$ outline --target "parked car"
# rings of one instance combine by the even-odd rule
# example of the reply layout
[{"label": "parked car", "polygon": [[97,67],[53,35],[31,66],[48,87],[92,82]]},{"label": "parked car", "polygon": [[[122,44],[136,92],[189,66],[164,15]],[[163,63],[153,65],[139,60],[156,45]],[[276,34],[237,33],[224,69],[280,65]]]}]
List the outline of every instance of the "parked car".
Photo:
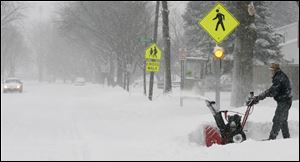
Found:
[{"label": "parked car", "polygon": [[8,92],[12,92],[16,91],[20,93],[24,92],[23,91],[23,83],[19,80],[21,79],[13,78],[9,78],[5,80],[3,86],[3,91],[4,93]]},{"label": "parked car", "polygon": [[77,86],[84,86],[86,82],[84,78],[80,77],[77,77],[74,82],[74,85]]}]

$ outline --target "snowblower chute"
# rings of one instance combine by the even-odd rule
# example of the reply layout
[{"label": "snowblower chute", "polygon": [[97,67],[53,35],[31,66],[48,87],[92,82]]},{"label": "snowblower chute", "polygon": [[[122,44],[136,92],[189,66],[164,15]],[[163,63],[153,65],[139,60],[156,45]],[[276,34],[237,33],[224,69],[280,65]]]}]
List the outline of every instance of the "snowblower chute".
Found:
[{"label": "snowblower chute", "polygon": [[[246,136],[244,130],[243,130],[251,109],[252,109],[254,104],[256,104],[253,100],[254,93],[250,91],[250,95],[247,102],[246,101],[247,107],[247,109],[244,115],[243,120],[241,115],[239,115],[236,111],[234,115],[230,115],[226,114],[230,111],[224,110],[226,111],[221,111],[217,110],[214,106],[215,102],[213,101],[205,100],[207,106],[210,110],[212,113],[216,123],[217,127],[218,128],[211,126],[206,126],[204,130],[206,146],[208,147],[212,145],[213,144],[220,144],[235,143],[239,143],[246,140]],[[227,123],[226,125],[223,118],[223,117],[223,113]]]}]

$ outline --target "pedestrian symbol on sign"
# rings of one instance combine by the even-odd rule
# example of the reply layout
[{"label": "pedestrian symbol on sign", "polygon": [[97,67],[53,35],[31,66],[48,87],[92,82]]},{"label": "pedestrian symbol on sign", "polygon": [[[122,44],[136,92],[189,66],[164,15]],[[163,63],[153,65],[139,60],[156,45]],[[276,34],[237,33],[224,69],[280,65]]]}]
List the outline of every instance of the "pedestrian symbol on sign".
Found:
[{"label": "pedestrian symbol on sign", "polygon": [[160,60],[161,58],[161,51],[158,46],[154,43],[150,45],[145,51],[145,59],[151,59]]},{"label": "pedestrian symbol on sign", "polygon": [[153,57],[157,58],[157,50],[155,46],[153,51],[152,47],[150,50],[150,55]]},{"label": "pedestrian symbol on sign", "polygon": [[218,30],[219,25],[221,25],[224,32],[225,30],[225,29],[224,25],[223,20],[225,20],[225,18],[224,14],[220,13],[219,10],[219,9],[216,10],[217,14],[216,17],[212,20],[214,20],[218,18],[218,21],[216,26],[215,31],[219,31]]}]

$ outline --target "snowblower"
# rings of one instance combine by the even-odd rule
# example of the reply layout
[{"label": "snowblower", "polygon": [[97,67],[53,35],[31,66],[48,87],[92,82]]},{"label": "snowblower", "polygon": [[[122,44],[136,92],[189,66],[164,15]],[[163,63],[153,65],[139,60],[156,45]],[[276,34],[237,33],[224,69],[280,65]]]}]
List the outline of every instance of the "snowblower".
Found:
[{"label": "snowblower", "polygon": [[[237,112],[236,111],[234,115],[228,115],[228,112],[234,112],[232,111],[227,111],[229,110],[222,111],[218,111],[214,106],[215,102],[213,101],[205,100],[207,106],[210,110],[211,111],[216,122],[217,128],[212,126],[206,126],[204,130],[206,146],[208,147],[214,144],[222,144],[222,145],[230,143],[240,143],[246,140],[246,136],[243,128],[244,128],[246,122],[251,110],[253,110],[253,105],[257,103],[257,102],[253,100],[254,95],[253,91],[252,93],[251,91],[247,101],[246,102],[247,108],[242,121],[242,114]],[[225,124],[223,117],[223,113],[225,118],[227,122],[227,124]]]}]

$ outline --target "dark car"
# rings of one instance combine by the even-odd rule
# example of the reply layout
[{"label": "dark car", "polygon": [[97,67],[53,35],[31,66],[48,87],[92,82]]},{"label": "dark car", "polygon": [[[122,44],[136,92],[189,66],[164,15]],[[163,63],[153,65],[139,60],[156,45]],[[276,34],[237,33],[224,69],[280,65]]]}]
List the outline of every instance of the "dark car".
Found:
[{"label": "dark car", "polygon": [[4,93],[8,92],[12,92],[16,91],[20,93],[22,93],[23,89],[23,83],[19,80],[21,79],[13,78],[9,78],[5,80],[3,86],[3,91]]}]

